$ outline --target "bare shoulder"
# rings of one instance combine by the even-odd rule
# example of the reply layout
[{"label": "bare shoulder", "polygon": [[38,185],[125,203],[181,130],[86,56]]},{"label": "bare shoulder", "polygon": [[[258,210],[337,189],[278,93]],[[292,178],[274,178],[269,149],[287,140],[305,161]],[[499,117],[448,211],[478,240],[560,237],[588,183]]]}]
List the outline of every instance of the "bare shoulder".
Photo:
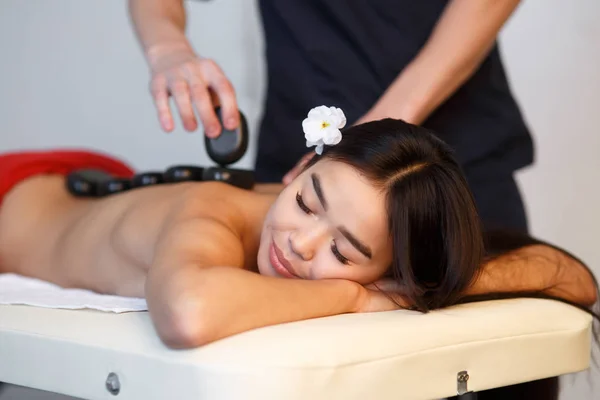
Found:
[{"label": "bare shoulder", "polygon": [[250,259],[254,257],[254,252],[252,248],[247,246],[248,241],[247,234],[249,224],[254,223],[248,219],[248,210],[258,209],[260,201],[256,199],[256,194],[217,182],[209,182],[190,186],[183,197],[178,210],[164,227],[158,239],[156,253],[157,258],[163,257],[167,254],[171,257],[185,257],[187,262],[193,262],[194,264],[211,266],[220,265],[246,267]]},{"label": "bare shoulder", "polygon": [[226,224],[219,220],[204,216],[189,216],[179,219],[164,230],[159,238],[156,249],[154,264],[177,263],[175,264],[190,263],[200,266],[214,266],[218,265],[227,266],[243,267],[245,258],[244,249],[239,235]]}]

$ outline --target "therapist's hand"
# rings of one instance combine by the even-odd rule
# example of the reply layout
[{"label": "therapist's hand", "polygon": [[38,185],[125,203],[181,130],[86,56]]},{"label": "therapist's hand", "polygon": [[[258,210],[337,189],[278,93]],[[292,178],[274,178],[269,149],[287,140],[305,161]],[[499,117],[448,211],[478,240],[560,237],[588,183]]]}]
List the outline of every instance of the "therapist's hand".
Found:
[{"label": "therapist's hand", "polygon": [[282,183],[286,186],[290,184],[298,175],[300,175],[304,168],[311,159],[317,153],[313,150],[302,157],[293,168],[293,169],[288,172],[283,178]]},{"label": "therapist's hand", "polygon": [[185,130],[192,132],[198,128],[198,123],[195,110],[199,116],[207,136],[213,138],[218,136],[223,131],[214,110],[216,106],[221,106],[225,129],[235,129],[239,123],[239,112],[235,92],[231,83],[219,66],[212,60],[198,57],[187,44],[174,44],[158,46],[148,51],[148,57],[152,74],[150,89],[157,111],[161,126],[167,133],[174,129],[174,114],[171,109],[168,97],[172,96]]}]

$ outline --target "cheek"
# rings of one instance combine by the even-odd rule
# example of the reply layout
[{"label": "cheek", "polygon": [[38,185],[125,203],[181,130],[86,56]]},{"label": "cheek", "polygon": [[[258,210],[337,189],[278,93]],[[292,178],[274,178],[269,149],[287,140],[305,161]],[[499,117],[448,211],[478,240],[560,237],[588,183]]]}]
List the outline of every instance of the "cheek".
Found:
[{"label": "cheek", "polygon": [[283,193],[271,207],[264,220],[261,235],[257,258],[257,265],[260,274],[271,276],[277,276],[270,263],[269,254],[269,249],[273,235],[289,229],[294,226],[294,221],[296,218],[294,211],[289,205],[290,201]]},{"label": "cheek", "polygon": [[295,198],[290,198],[290,193],[288,192],[280,195],[271,208],[265,220],[266,225],[275,228],[279,227],[283,228],[291,224],[297,217],[297,210],[293,207],[296,206]]},{"label": "cheek", "polygon": [[274,271],[273,272],[270,265],[269,254],[269,248],[271,235],[270,230],[265,223],[262,230],[261,235],[259,247],[257,255],[257,264],[258,272],[263,275],[272,275]]}]

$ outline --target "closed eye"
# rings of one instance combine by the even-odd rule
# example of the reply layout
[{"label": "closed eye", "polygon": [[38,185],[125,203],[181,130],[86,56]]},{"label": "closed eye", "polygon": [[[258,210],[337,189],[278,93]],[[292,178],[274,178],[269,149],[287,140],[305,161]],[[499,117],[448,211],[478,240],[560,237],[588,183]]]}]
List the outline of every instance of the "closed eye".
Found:
[{"label": "closed eye", "polygon": [[313,214],[312,210],[305,204],[299,191],[296,196],[296,200],[301,210],[307,214]]},{"label": "closed eye", "polygon": [[331,249],[334,255],[342,264],[347,265],[350,263],[349,259],[345,257],[340,253],[336,243],[334,242],[336,241],[332,241],[331,245]]}]

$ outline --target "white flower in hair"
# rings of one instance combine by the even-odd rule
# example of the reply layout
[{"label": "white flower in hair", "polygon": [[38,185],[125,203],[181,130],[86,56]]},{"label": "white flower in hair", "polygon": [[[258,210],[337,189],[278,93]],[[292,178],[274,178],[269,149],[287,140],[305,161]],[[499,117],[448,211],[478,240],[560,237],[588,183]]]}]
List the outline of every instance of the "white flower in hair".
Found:
[{"label": "white flower in hair", "polygon": [[314,108],[309,111],[307,118],[303,120],[302,125],[306,140],[306,147],[316,146],[315,152],[320,155],[322,152],[324,145],[336,145],[341,141],[342,135],[340,130],[346,125],[346,117],[341,109],[334,107],[319,106]]}]

